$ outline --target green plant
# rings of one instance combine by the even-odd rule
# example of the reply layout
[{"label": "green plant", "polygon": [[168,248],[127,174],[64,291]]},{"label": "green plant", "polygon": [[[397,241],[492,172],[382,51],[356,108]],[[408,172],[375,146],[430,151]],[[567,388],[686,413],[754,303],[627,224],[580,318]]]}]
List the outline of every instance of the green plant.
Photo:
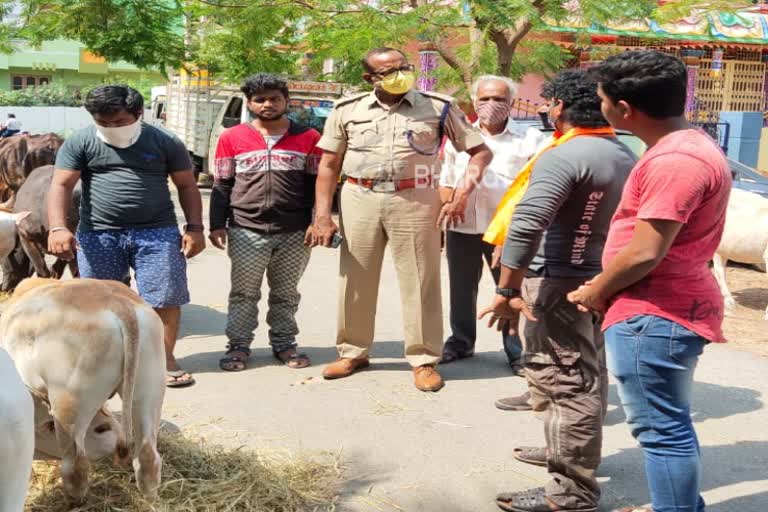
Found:
[{"label": "green plant", "polygon": [[0,91],[0,106],[79,106],[81,103],[75,97],[70,89],[64,83],[53,83],[33,88],[29,88],[12,91]]}]

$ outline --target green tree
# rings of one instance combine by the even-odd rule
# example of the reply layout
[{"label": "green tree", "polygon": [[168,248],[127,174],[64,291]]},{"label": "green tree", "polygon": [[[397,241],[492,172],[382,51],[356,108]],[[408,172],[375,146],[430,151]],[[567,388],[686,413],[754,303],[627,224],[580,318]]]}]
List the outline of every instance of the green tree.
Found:
[{"label": "green tree", "polygon": [[519,79],[526,72],[548,73],[561,67],[571,55],[549,40],[528,37],[543,26],[543,20],[558,21],[572,14],[596,23],[619,19],[626,20],[651,17],[679,18],[695,10],[736,9],[750,5],[749,0],[681,0],[659,7],[658,0],[455,0],[362,0],[346,2],[335,0],[201,0],[190,3],[193,20],[203,20],[195,24],[197,52],[201,62],[219,71],[232,80],[237,80],[250,73],[261,70],[291,72],[299,72],[297,63],[304,52],[312,52],[312,70],[319,71],[324,59],[332,58],[341,64],[331,78],[350,83],[360,82],[359,59],[367,49],[383,45],[398,46],[416,38],[437,51],[448,65],[438,74],[442,83],[468,86],[478,73],[491,72]]},{"label": "green tree", "polygon": [[[752,5],[750,0],[675,0],[659,6],[658,0],[225,0],[24,0],[20,2],[0,0],[0,52],[12,51],[12,38],[24,38],[36,43],[57,38],[79,39],[93,52],[110,60],[124,60],[142,68],[175,69],[182,65],[206,67],[232,82],[258,70],[300,74],[304,64],[317,73],[326,57],[341,63],[331,77],[350,83],[360,82],[360,58],[367,49],[383,45],[400,46],[415,38],[436,49],[449,66],[440,72],[442,82],[468,85],[479,72],[493,72],[518,79],[526,72],[547,72],[561,67],[568,55],[552,42],[529,36],[543,27],[543,19],[558,20],[574,14],[593,22],[654,16],[666,19],[682,18],[693,11],[734,10]],[[14,6],[21,7],[19,15],[11,19]],[[308,52],[313,56],[308,63],[301,61]]]},{"label": "green tree", "polygon": [[60,38],[80,41],[92,52],[113,61],[123,60],[145,69],[154,68],[164,72],[167,67],[178,67],[185,57],[184,24],[184,5],[177,0],[26,0],[16,3],[21,7],[20,16],[12,20],[8,19],[9,10],[4,12],[0,3],[0,13],[5,15],[4,27],[12,29],[15,37],[21,37],[35,44],[48,40]]}]

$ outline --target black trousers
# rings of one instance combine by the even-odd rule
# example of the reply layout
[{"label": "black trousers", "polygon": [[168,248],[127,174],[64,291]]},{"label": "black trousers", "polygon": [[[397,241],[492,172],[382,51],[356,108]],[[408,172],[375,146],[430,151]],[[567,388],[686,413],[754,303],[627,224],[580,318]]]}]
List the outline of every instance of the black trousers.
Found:
[{"label": "black trousers", "polygon": [[[491,265],[494,246],[483,241],[482,234],[467,234],[448,230],[446,234],[446,249],[449,273],[450,295],[450,317],[451,335],[446,341],[446,346],[460,353],[474,350],[476,338],[478,286],[482,275],[484,260],[490,269],[495,283],[499,282],[500,268],[492,269]],[[504,334],[502,338],[503,346],[510,363],[518,364],[522,353],[522,346],[519,336]]]}]

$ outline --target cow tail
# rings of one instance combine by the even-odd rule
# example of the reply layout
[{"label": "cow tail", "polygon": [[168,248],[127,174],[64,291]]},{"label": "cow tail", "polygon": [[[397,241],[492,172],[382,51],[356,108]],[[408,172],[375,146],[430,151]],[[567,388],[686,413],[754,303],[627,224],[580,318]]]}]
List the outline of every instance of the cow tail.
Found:
[{"label": "cow tail", "polygon": [[121,394],[123,411],[121,420],[124,436],[122,447],[119,439],[117,449],[118,458],[124,460],[133,454],[133,428],[134,392],[137,373],[139,342],[139,323],[134,307],[119,301],[116,310],[121,321],[123,336],[124,358]]}]

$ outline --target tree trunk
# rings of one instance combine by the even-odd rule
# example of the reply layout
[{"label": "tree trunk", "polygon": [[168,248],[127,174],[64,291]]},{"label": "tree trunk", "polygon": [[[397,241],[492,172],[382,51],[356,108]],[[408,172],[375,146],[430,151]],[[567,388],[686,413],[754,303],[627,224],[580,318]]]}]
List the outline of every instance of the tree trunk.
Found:
[{"label": "tree trunk", "polygon": [[533,24],[529,19],[518,20],[514,28],[509,28],[501,30],[490,30],[490,37],[497,49],[498,60],[497,63],[497,73],[501,76],[509,77],[511,72],[514,55],[521,41],[525,38],[532,28]]}]

